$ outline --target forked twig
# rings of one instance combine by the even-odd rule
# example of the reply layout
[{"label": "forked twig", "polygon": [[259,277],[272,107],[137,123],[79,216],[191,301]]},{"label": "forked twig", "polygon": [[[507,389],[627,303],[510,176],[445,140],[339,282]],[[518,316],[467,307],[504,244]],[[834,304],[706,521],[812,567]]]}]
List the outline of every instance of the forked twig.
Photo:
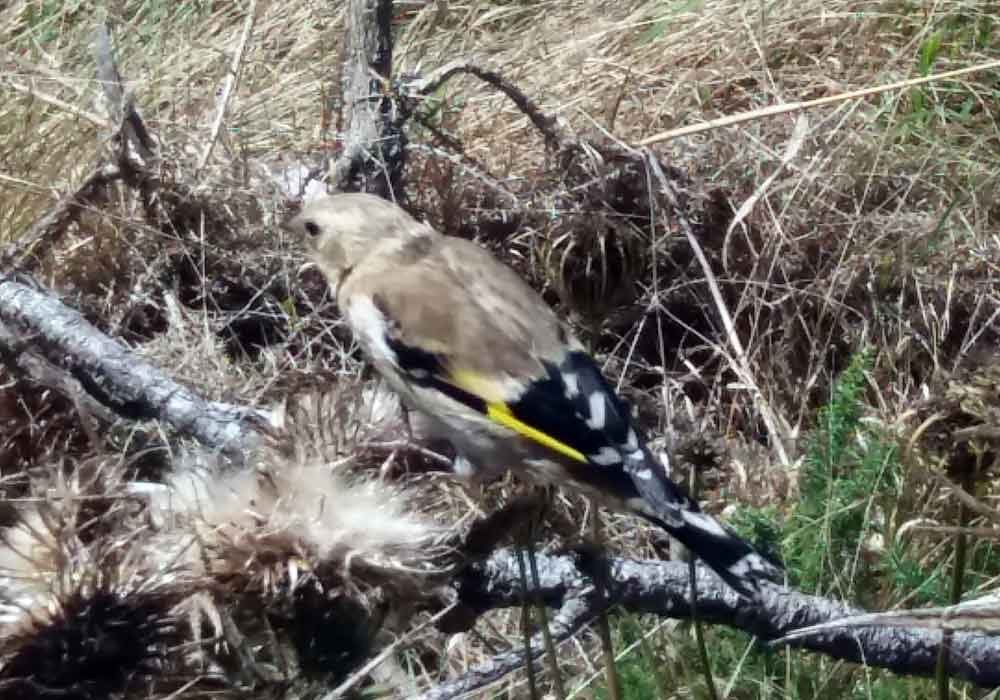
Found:
[{"label": "forked twig", "polygon": [[546,114],[521,90],[499,73],[466,60],[457,60],[440,67],[425,78],[420,79],[408,85],[408,91],[425,96],[437,90],[452,77],[459,74],[471,74],[489,84],[509,97],[543,135],[550,146],[559,149],[576,143],[576,139],[572,138],[564,129],[560,128],[557,118]]}]

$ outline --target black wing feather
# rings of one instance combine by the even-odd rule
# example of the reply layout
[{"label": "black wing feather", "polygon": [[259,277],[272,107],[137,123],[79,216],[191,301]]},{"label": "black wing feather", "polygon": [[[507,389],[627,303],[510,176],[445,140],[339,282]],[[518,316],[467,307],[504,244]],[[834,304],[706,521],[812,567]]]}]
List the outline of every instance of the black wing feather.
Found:
[{"label": "black wing feather", "polygon": [[[697,503],[669,478],[668,472],[650,452],[642,435],[629,418],[627,409],[589,356],[581,352],[569,352],[560,365],[543,363],[547,375],[536,380],[518,400],[507,405],[514,417],[582,453],[588,459],[588,463],[566,465],[573,477],[602,491],[611,493],[626,502],[639,496],[644,503],[636,512],[674,536],[741,594],[750,597],[756,596],[758,579],[777,579],[780,570],[763,557],[748,543],[702,512]],[[446,361],[439,355],[409,346],[397,339],[386,339],[401,366],[415,384],[434,388],[481,413],[487,413],[487,404],[484,399],[446,381]],[[607,449],[615,450],[613,461]],[[596,407],[601,416],[591,415]]]}]

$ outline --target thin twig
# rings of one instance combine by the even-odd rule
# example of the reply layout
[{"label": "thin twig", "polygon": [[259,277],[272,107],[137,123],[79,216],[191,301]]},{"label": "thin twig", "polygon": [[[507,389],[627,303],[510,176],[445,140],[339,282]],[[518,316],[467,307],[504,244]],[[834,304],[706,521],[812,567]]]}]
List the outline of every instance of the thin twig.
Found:
[{"label": "thin twig", "polygon": [[[544,603],[539,595],[536,601],[539,617],[540,629],[544,647],[549,665],[549,669],[556,700],[566,700],[566,693],[550,628],[547,614]],[[532,590],[539,590],[539,577],[536,558],[533,547],[534,537],[532,537],[532,542],[527,549],[527,554],[532,580]]]},{"label": "thin twig", "polygon": [[704,676],[709,697],[713,700],[718,700],[719,697],[711,667],[710,659],[705,641],[703,627],[698,616],[697,605],[697,573],[694,557],[688,560],[691,601],[691,620],[694,628],[696,645]]},{"label": "thin twig", "polygon": [[[501,680],[509,674],[522,668],[528,669],[534,666],[534,662],[543,652],[543,642],[538,634],[530,640],[528,655],[519,649],[499,654],[486,662],[471,669],[461,677],[443,683],[410,700],[451,700],[467,696]],[[568,639],[591,619],[600,604],[595,598],[593,587],[573,588],[565,590],[558,610],[551,622],[553,641],[558,644]]]},{"label": "thin twig", "polygon": [[904,80],[878,86],[851,91],[812,100],[788,103],[723,117],[700,124],[691,125],[667,131],[645,138],[637,143],[637,147],[644,147],[683,136],[691,135],[764,118],[870,96],[929,83],[952,79],[974,73],[1000,68],[1000,61],[991,61],[964,68],[923,77]]},{"label": "thin twig", "polygon": [[399,451],[408,452],[430,460],[450,470],[453,465],[453,461],[444,455],[422,446],[412,440],[405,439],[403,440],[379,441],[362,442],[357,445],[359,450],[369,450],[381,452],[392,452]]},{"label": "thin twig", "polygon": [[[968,502],[964,499],[960,501],[957,522],[958,531],[954,541],[954,556],[949,603],[954,606],[959,604],[963,593],[967,554],[967,535],[961,530],[968,525],[970,510]],[[947,671],[947,663],[953,634],[946,629],[942,635],[941,647],[936,668],[936,677],[939,700],[948,700],[950,693],[950,677]],[[959,489],[974,501],[976,500],[968,493],[975,488],[976,479],[982,465],[983,452],[977,449],[975,464],[965,468],[962,478],[963,483]]]},{"label": "thin twig", "polygon": [[94,113],[71,104],[26,85],[20,84],[7,76],[6,82],[13,90],[30,96],[43,102],[91,123],[99,127],[103,128],[107,125],[107,120]]},{"label": "thin twig", "polygon": [[[521,610],[521,629],[528,686],[530,700],[539,700],[537,680],[534,665],[531,661],[532,657],[532,636],[530,632],[531,616],[531,604],[528,599],[527,593],[529,589],[527,570],[525,563],[525,548],[521,547],[518,551],[517,559],[521,586],[525,594],[525,598]],[[536,580],[535,586],[539,585]]]},{"label": "thin twig", "polygon": [[964,488],[947,477],[944,473],[932,472],[931,475],[933,479],[950,492],[959,501],[961,505],[973,512],[987,519],[995,524],[1000,525],[1000,514],[994,509],[983,503]]},{"label": "thin twig", "polygon": [[198,163],[197,172],[203,170],[210,157],[220,133],[228,107],[232,92],[238,81],[246,48],[255,22],[257,0],[250,0],[250,5],[248,9],[239,45],[233,57],[224,85],[222,92],[217,102],[217,111],[208,142]]},{"label": "thin twig", "polygon": [[401,645],[412,638],[419,632],[429,625],[437,622],[455,608],[456,603],[452,603],[418,625],[408,630],[406,634],[402,635],[389,644],[378,654],[351,675],[329,693],[323,696],[323,700],[337,700],[367,677],[372,670],[392,654]]},{"label": "thin twig", "polygon": [[[691,600],[690,605],[691,618],[694,629],[696,645],[704,676],[710,700],[718,700],[719,696],[712,671],[711,664],[705,641],[703,626],[698,614],[698,601],[697,574],[694,556],[688,560],[689,583]],[[691,496],[697,501],[699,497],[700,487],[697,470],[693,465],[690,470]]]},{"label": "thin twig", "polygon": [[104,164],[97,167],[84,181],[76,191],[62,196],[56,204],[40,218],[34,222],[29,230],[15,237],[4,249],[0,255],[0,269],[16,269],[23,272],[31,272],[37,265],[40,259],[36,252],[40,254],[47,252],[60,237],[70,223],[76,220],[81,213],[103,197],[108,186],[122,177],[121,169],[115,164]]},{"label": "thin twig", "polygon": [[559,125],[557,118],[544,113],[530,97],[499,73],[466,60],[458,60],[441,67],[425,78],[415,81],[408,86],[410,92],[421,95],[427,95],[437,90],[452,77],[458,74],[471,74],[489,84],[509,97],[543,135],[548,145],[554,148],[561,148],[576,142]]},{"label": "thin twig", "polygon": [[784,437],[787,431],[782,429],[777,415],[773,410],[756,382],[750,369],[747,353],[735,328],[735,324],[722,296],[717,280],[670,183],[664,174],[657,159],[650,151],[646,150],[646,161],[661,185],[661,191],[673,208],[677,221],[700,265],[733,352],[723,353],[732,369],[752,395],[756,406],[767,428],[770,441],[782,466],[788,466],[790,462],[784,443]]},{"label": "thin twig", "polygon": [[[597,626],[602,652],[602,658],[605,669],[605,675],[611,700],[622,700],[622,689],[617,670],[616,661],[607,610],[602,608],[597,618]],[[592,536],[598,549],[602,546],[603,537],[598,507],[590,508]]]}]

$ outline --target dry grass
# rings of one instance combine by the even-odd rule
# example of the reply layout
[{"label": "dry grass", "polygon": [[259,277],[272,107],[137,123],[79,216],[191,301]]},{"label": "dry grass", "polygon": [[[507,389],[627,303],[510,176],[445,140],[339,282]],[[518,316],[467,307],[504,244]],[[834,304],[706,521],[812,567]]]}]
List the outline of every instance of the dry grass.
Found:
[{"label": "dry grass", "polygon": [[[661,444],[671,442],[688,463],[710,463],[707,498],[715,511],[730,502],[786,504],[795,496],[799,440],[829,396],[831,380],[864,345],[878,348],[871,375],[872,419],[906,432],[912,408],[944,375],[967,365],[997,362],[982,350],[1000,342],[1000,182],[1000,85],[995,72],[679,138],[654,147],[661,160],[691,176],[690,200],[715,282],[746,353],[743,358],[756,392],[722,358],[737,357],[699,267],[672,222],[654,230],[619,214],[584,182],[553,171],[539,134],[511,102],[470,76],[453,79],[425,105],[431,123],[464,145],[461,157],[443,158],[448,143],[416,126],[410,184],[415,207],[447,230],[477,237],[504,255],[576,321]],[[221,134],[206,169],[197,171],[215,120],[216,101],[246,19],[232,3],[109,2],[121,70],[172,166],[163,176],[186,187],[193,215],[153,230],[124,190],[82,221],[48,254],[42,280],[77,300],[89,316],[211,396],[261,403],[322,389],[365,372],[316,275],[298,274],[299,252],[273,226],[288,207],[271,174],[336,152],[336,96],[343,11],[338,3],[260,2]],[[989,3],[957,0],[934,2],[635,2],[398,3],[396,76],[427,71],[458,57],[476,58],[498,70],[577,133],[598,142],[634,143],[666,129],[785,102],[804,100],[996,59],[1000,54]],[[106,131],[87,47],[97,4],[21,0],[0,11],[0,96],[0,238],[13,239],[91,169]],[[437,649],[439,668],[453,674],[516,641],[517,619],[500,614]],[[0,418],[14,425],[30,412],[70,415],[72,407],[18,403],[24,383],[0,387]],[[610,547],[651,554],[654,542],[628,518],[605,516]],[[437,516],[459,521],[477,508],[463,492],[438,484]],[[567,678],[592,678],[591,639],[564,650]],[[518,199],[515,225],[498,225],[487,209],[511,202],[496,186]],[[22,441],[0,453],[22,465],[40,461]],[[579,523],[585,504],[559,495],[560,509]],[[776,435],[760,422],[762,400],[778,415]],[[61,442],[82,454],[79,436],[66,427]],[[771,448],[775,439],[785,444],[791,464],[781,464]],[[582,211],[559,207],[580,200],[602,206]],[[489,499],[507,500],[510,484],[494,487]],[[562,530],[568,541],[586,533]]]}]

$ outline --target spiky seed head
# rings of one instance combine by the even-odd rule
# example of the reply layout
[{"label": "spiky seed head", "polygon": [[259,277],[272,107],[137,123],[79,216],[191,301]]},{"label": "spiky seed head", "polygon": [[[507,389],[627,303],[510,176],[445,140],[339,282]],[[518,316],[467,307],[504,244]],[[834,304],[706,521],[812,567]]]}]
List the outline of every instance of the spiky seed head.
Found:
[{"label": "spiky seed head", "polygon": [[635,281],[645,262],[645,246],[640,236],[625,223],[607,214],[588,212],[584,215],[570,214],[557,221],[544,237],[540,237],[541,256],[545,263],[549,278],[562,303],[589,321],[607,318],[616,307],[627,306],[635,300],[638,289]]},{"label": "spiky seed head", "polygon": [[142,688],[159,673],[159,668],[171,648],[180,641],[176,623],[169,610],[176,601],[173,596],[158,593],[121,592],[104,588],[88,591],[79,589],[57,600],[54,608],[45,615],[35,615],[31,624],[22,625],[15,633],[7,635],[1,644],[0,687],[4,687],[5,697],[40,697],[39,688],[45,689],[42,695],[83,700],[103,698],[135,688]]},{"label": "spiky seed head", "polygon": [[395,204],[375,196],[361,193],[347,193],[319,197],[307,203],[300,213],[283,224],[284,228],[302,239],[320,268],[330,281],[332,289],[336,290],[344,273],[354,267],[383,242],[404,239],[416,231],[422,230],[423,226]]}]

